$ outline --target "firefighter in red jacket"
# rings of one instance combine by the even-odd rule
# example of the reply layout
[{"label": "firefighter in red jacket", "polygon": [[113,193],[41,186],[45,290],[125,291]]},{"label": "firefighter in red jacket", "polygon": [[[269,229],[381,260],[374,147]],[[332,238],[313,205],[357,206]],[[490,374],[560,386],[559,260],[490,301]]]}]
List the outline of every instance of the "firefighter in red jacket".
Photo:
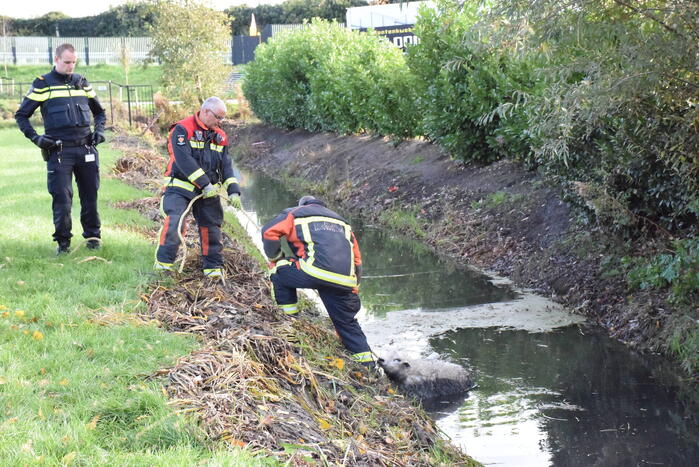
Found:
[{"label": "firefighter in red jacket", "polygon": [[[296,207],[286,209],[262,227],[262,239],[265,253],[273,265],[271,277],[276,301],[286,314],[297,314],[297,288],[316,289],[344,345],[351,353],[354,360],[367,366],[374,366],[372,354],[365,335],[355,317],[361,306],[357,288],[361,277],[361,256],[357,242],[350,226],[345,219],[326,207],[323,202],[311,196],[303,196]],[[292,249],[293,257],[285,258],[281,246],[283,236]]]},{"label": "firefighter in red jacket", "polygon": [[225,103],[217,97],[210,97],[204,101],[199,112],[174,124],[169,131],[168,150],[170,158],[165,174],[165,186],[161,204],[165,219],[160,233],[154,268],[158,270],[172,270],[180,242],[177,230],[180,220],[191,200],[201,194],[191,208],[199,229],[204,275],[213,278],[221,278],[223,274],[222,243],[221,227],[223,219],[223,209],[218,196],[221,186],[225,189],[232,204],[239,204],[240,188],[234,175],[232,162],[228,153],[228,137],[220,127],[220,121],[225,117],[226,109]]}]

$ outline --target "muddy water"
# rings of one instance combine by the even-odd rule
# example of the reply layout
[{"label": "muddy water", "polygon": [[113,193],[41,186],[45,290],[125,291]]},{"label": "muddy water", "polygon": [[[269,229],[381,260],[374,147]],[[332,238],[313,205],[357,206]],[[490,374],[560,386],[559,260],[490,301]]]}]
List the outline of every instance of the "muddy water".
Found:
[{"label": "muddy water", "polygon": [[[675,380],[662,362],[639,356],[543,297],[514,289],[505,281],[488,277],[478,271],[457,269],[443,262],[414,240],[387,234],[373,226],[352,222],[364,258],[364,277],[361,288],[363,308],[359,319],[375,352],[380,354],[388,347],[399,347],[411,356],[439,356],[470,369],[479,385],[467,397],[428,407],[442,431],[467,453],[486,465],[511,466],[632,466],[649,465],[682,466],[697,465],[699,450],[699,391]],[[242,173],[244,215],[238,217],[257,241],[256,228],[284,208],[295,204],[299,194],[260,174]]]}]

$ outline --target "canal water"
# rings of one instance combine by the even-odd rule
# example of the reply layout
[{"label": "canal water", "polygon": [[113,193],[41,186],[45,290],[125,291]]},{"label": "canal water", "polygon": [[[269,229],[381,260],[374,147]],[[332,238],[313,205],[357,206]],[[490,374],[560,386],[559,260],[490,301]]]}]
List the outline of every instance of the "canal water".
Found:
[{"label": "canal water", "polygon": [[[699,394],[696,388],[677,380],[665,362],[637,354],[549,300],[512,287],[506,280],[490,277],[477,270],[458,268],[437,258],[428,248],[409,238],[393,235],[350,218],[362,252],[364,271],[360,292],[363,306],[359,320],[374,351],[379,354],[394,347],[413,357],[440,357],[471,370],[478,386],[465,397],[427,407],[443,433],[465,452],[486,465],[509,466],[699,466]],[[243,214],[237,215],[256,241],[260,240],[256,229],[286,207],[295,205],[299,196],[267,176],[243,171],[241,175]]]}]

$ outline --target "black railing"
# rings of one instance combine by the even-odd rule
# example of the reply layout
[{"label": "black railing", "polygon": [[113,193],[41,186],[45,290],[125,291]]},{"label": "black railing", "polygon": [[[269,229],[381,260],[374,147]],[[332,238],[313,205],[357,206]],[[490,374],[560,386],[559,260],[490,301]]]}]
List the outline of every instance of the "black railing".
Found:
[{"label": "black railing", "polygon": [[[153,86],[140,84],[130,85],[125,85],[109,81],[93,81],[91,84],[106,111],[109,125],[128,121],[129,127],[133,127],[135,123],[149,123],[155,115],[155,107],[153,97]],[[32,83],[26,82],[20,82],[0,76],[0,100],[13,101],[19,104],[28,91]]]}]

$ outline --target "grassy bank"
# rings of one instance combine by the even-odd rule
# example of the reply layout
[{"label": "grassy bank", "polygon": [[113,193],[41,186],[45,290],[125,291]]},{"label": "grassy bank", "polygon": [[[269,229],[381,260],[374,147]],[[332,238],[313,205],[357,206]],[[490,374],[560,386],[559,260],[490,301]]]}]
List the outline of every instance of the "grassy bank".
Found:
[{"label": "grassy bank", "polygon": [[[55,258],[49,195],[46,191],[45,166],[36,148],[15,129],[0,130],[0,222],[3,227],[0,237],[0,350],[0,457],[6,465],[34,464],[125,465],[189,465],[204,460],[231,465],[258,463],[242,449],[217,450],[197,424],[175,413],[168,405],[160,381],[148,377],[199,346],[193,336],[167,333],[153,323],[137,319],[133,311],[140,307],[139,292],[152,278],[153,245],[140,232],[150,224],[136,212],[111,208],[113,202],[141,197],[143,193],[105,176],[118,154],[105,148],[100,153],[103,181],[100,196],[104,246],[93,260],[84,247],[69,256]],[[76,193],[74,211],[74,247],[80,241],[79,206]]]},{"label": "grassy bank", "polygon": [[[96,81],[112,81],[121,84],[149,84],[153,86],[155,91],[159,89],[161,85],[161,67],[152,65],[148,66],[138,65],[131,65],[128,74],[128,78],[122,66],[101,64],[89,67],[82,64],[78,63],[75,72],[86,76],[91,82]],[[7,73],[4,67],[0,68],[0,74],[5,77],[13,80],[19,82],[31,83],[36,77],[46,73],[51,70],[51,65],[47,64],[45,65],[37,65],[7,66]]]}]

